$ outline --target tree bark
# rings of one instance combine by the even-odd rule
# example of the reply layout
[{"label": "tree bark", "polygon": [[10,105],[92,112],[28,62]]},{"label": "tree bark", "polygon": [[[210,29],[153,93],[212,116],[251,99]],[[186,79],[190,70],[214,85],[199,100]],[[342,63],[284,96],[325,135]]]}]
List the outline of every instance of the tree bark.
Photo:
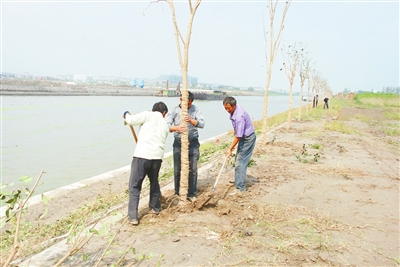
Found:
[{"label": "tree bark", "polygon": [[[202,0],[197,0],[194,6],[192,5],[192,1],[188,0],[190,15],[187,28],[186,37],[184,40],[182,36],[177,23],[175,10],[173,0],[169,0],[168,2],[171,10],[177,48],[178,58],[182,73],[182,98],[181,109],[182,107],[181,121],[180,125],[183,126],[188,127],[187,122],[183,120],[184,116],[188,114],[188,91],[187,87],[189,59],[189,48],[192,29],[193,22],[195,14]],[[181,158],[180,191],[183,192],[183,198],[185,198],[188,191],[189,165],[189,149],[188,132],[186,131],[181,134]],[[181,41],[183,44],[183,56],[182,58],[181,44],[180,46]]]},{"label": "tree bark", "polygon": [[[269,61],[268,58],[268,54],[266,51],[266,60],[267,68],[266,83],[264,97],[264,103],[262,125],[261,138],[261,142],[264,143],[266,142],[266,136],[268,125],[268,94],[272,73],[272,69],[276,54],[278,50],[282,32],[284,27],[284,23],[285,17],[291,2],[291,0],[286,0],[284,8],[282,15],[280,27],[276,39],[274,36],[274,22],[276,11],[277,5],[280,0],[272,1],[274,0],[269,0],[268,4],[270,21],[269,34]],[[266,36],[265,29],[264,31],[264,37]],[[265,37],[265,41],[267,45],[267,40]]]}]

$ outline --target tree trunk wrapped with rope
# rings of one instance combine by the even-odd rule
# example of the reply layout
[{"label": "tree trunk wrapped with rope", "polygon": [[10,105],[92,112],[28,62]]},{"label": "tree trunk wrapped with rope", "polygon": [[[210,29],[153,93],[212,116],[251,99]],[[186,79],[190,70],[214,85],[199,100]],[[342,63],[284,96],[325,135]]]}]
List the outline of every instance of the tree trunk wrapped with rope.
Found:
[{"label": "tree trunk wrapped with rope", "polygon": [[[191,0],[188,0],[190,15],[189,17],[186,35],[186,39],[184,39],[178,26],[173,0],[167,0],[171,10],[177,48],[178,58],[182,73],[182,87],[181,91],[182,95],[182,100],[181,105],[182,111],[181,118],[185,117],[188,113],[188,88],[187,90],[188,65],[189,47],[193,21],[195,14],[202,0],[196,0],[195,4],[193,5]],[[189,149],[188,132],[186,131],[181,134],[181,172],[180,187],[185,199],[188,191],[189,165]],[[181,119],[181,126],[188,127],[187,122]],[[183,55],[182,57],[181,42],[183,45]]]}]

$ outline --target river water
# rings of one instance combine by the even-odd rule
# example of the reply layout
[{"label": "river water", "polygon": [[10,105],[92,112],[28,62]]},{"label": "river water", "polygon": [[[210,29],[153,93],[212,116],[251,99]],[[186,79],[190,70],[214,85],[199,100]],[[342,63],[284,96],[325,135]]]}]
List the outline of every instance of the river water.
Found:
[{"label": "river water", "polygon": [[[128,109],[132,114],[151,109],[154,103],[161,100],[165,102],[170,110],[179,103],[179,98],[162,98],[146,96],[1,96],[1,184],[11,184],[23,176],[30,176],[35,179],[43,168],[45,172],[41,179],[42,183],[36,190],[36,195],[59,187],[73,183],[113,170],[130,165],[135,145],[130,128],[123,124],[122,113]],[[221,101],[198,101],[193,103],[202,110],[205,118],[205,128],[199,130],[200,140],[204,140],[227,132],[232,129],[228,114],[224,109]],[[237,96],[238,104],[243,106],[254,120],[262,119],[263,97],[253,96]],[[268,116],[275,115],[288,109],[288,96],[270,96]],[[170,134],[166,144],[166,152],[172,151],[173,134]],[[138,132],[140,128],[136,127],[134,131]]]}]

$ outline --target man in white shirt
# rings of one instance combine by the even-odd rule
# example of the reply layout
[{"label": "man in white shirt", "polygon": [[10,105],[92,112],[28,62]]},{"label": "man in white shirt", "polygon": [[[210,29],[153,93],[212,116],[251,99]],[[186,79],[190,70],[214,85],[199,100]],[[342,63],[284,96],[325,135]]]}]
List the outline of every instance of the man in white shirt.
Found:
[{"label": "man in white shirt", "polygon": [[123,115],[125,122],[130,125],[140,125],[140,130],[138,135],[138,139],[131,166],[131,171],[129,183],[128,222],[133,225],[138,225],[139,221],[138,212],[139,199],[143,181],[146,175],[150,178],[150,191],[149,210],[155,214],[159,214],[161,206],[160,203],[161,192],[158,180],[159,172],[164,154],[165,143],[169,132],[169,128],[164,118],[168,111],[166,104],[162,102],[158,102],[154,104],[152,111],[144,111],[135,115],[131,115],[127,110]]}]

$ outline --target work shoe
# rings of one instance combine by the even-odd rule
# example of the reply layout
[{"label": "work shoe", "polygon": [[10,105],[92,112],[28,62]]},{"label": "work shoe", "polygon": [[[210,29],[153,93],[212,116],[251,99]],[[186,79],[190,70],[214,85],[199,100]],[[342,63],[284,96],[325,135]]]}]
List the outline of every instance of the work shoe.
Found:
[{"label": "work shoe", "polygon": [[234,184],[235,183],[235,179],[233,179],[235,178],[231,179],[227,182]]},{"label": "work shoe", "polygon": [[157,211],[154,209],[150,209],[150,212],[156,215],[160,214],[159,213],[159,211]]},{"label": "work shoe", "polygon": [[134,225],[135,226],[139,224],[139,221],[134,219],[135,220],[128,220],[128,222],[130,225]]},{"label": "work shoe", "polygon": [[192,202],[196,201],[197,198],[194,196],[192,197],[187,197],[187,201],[188,199],[191,203]]},{"label": "work shoe", "polygon": [[231,193],[228,194],[232,196],[239,194],[237,195],[241,195],[246,191],[242,191],[238,189],[234,189]]}]

